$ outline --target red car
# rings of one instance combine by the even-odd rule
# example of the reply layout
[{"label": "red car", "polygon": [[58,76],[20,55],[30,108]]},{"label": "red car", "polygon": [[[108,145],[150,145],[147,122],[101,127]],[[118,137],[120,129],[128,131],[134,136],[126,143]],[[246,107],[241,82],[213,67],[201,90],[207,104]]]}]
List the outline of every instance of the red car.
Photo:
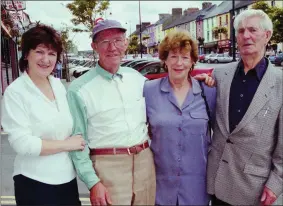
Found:
[{"label": "red car", "polygon": [[[143,75],[150,80],[156,79],[164,77],[168,75],[168,72],[165,71],[164,68],[161,67],[161,63],[159,62],[152,62],[145,65],[138,69],[139,72]],[[198,74],[204,73],[211,74],[213,70],[213,68],[193,68],[195,69],[191,72],[191,76],[194,76]]]},{"label": "red car", "polygon": [[204,63],[205,61],[205,54],[201,54],[200,56],[199,54],[198,61]]}]

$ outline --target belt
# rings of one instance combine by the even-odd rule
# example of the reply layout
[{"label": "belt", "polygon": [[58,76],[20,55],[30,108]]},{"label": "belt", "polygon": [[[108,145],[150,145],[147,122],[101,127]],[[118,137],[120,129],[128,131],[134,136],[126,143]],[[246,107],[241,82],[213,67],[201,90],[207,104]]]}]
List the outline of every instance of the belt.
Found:
[{"label": "belt", "polygon": [[141,151],[146,149],[150,146],[149,145],[148,141],[145,142],[141,144],[137,145],[127,148],[104,148],[90,149],[90,155],[108,155],[125,154],[131,155],[133,154],[137,154],[141,152]]}]

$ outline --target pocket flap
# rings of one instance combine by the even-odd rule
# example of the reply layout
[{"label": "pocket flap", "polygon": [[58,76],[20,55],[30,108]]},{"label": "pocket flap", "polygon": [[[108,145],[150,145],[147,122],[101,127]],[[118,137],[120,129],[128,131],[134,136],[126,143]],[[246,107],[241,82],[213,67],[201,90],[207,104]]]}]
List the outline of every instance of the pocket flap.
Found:
[{"label": "pocket flap", "polygon": [[255,175],[257,176],[268,177],[270,172],[270,169],[257,166],[248,164],[246,164],[244,168],[244,173],[249,174]]},{"label": "pocket flap", "polygon": [[207,111],[203,112],[190,112],[190,116],[194,119],[204,119],[208,120],[208,116],[206,112]]}]

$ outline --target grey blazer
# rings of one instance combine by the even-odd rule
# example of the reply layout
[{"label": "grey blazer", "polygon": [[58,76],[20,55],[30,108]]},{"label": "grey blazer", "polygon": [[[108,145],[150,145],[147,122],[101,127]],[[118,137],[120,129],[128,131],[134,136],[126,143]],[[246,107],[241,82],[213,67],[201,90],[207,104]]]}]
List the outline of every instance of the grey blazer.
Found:
[{"label": "grey blazer", "polygon": [[282,97],[282,74],[282,70],[273,67],[269,61],[269,65],[265,74],[246,113],[238,125],[232,133],[229,130],[229,100],[231,83],[238,63],[233,63],[227,64],[221,68],[215,69],[214,74],[217,84],[216,117],[214,128],[213,140],[208,157],[207,176],[207,185],[208,193],[213,194],[220,199],[232,205],[258,205],[265,185],[275,193],[277,197],[282,193],[283,177],[282,171],[283,161],[283,120]]}]

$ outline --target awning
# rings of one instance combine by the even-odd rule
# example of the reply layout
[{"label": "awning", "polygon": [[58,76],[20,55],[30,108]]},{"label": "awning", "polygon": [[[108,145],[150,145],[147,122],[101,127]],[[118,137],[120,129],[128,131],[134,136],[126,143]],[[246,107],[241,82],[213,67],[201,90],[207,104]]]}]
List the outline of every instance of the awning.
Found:
[{"label": "awning", "polygon": [[214,42],[204,43],[204,46],[202,47],[207,48],[211,48],[217,46],[217,41]]},{"label": "awning", "polygon": [[7,34],[11,39],[12,37],[9,31],[6,26],[2,23],[2,22],[1,20],[1,27]]}]

